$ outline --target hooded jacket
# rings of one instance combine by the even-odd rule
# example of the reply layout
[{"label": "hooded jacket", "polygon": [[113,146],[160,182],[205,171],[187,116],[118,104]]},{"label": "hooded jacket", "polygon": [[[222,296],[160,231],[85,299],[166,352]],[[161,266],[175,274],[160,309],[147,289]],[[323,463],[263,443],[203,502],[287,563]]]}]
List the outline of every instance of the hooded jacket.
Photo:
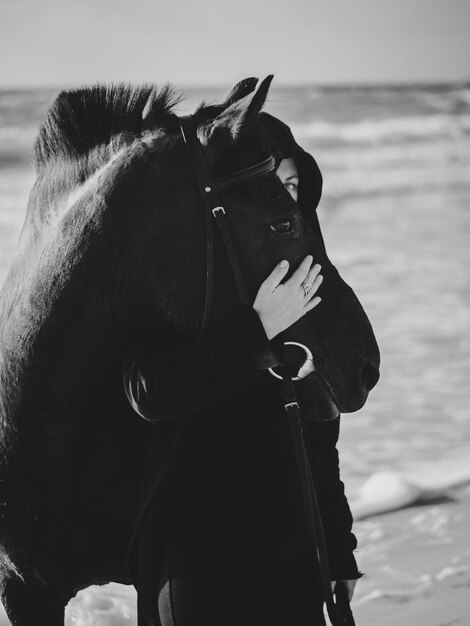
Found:
[{"label": "hooded jacket", "polygon": [[278,165],[282,159],[291,158],[295,159],[299,175],[299,182],[297,203],[310,225],[323,243],[316,211],[321,198],[323,181],[321,172],[313,156],[304,150],[296,141],[290,129],[284,122],[263,111],[260,116],[264,125],[272,139],[270,145],[271,151]]},{"label": "hooded jacket", "polygon": [[[143,614],[155,610],[155,585],[162,575],[162,555],[171,536],[191,550],[194,543],[224,545],[224,563],[244,559],[262,562],[276,554],[292,554],[303,550],[304,520],[295,461],[279,383],[267,370],[283,363],[282,349],[276,339],[269,341],[257,313],[249,306],[200,341],[192,343],[171,338],[167,345],[130,355],[123,365],[123,382],[128,399],[138,416],[153,423],[152,437],[149,443],[146,470],[142,478],[141,507],[129,551],[129,567],[138,595],[138,610]],[[351,531],[352,518],[340,477],[337,447],[340,419],[317,422],[307,409],[303,411],[304,433],[323,522],[332,580],[360,578],[353,552],[358,542]],[[316,209],[321,195],[322,177],[315,160],[296,143],[288,126],[267,113],[261,113],[262,119],[273,139],[271,149],[277,161],[294,156],[299,170],[298,203],[313,228],[319,230]],[[296,382],[299,398],[308,394],[308,382]]]}]

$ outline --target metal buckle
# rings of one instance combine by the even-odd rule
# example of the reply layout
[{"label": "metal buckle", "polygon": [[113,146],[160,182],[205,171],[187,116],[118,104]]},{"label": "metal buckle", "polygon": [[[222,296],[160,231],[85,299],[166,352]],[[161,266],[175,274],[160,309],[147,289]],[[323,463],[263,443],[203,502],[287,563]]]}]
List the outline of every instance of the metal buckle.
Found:
[{"label": "metal buckle", "polygon": [[220,210],[225,217],[226,213],[224,207],[221,206],[217,206],[212,209],[212,213],[215,218],[219,217],[217,215],[218,210],[219,212]]},{"label": "metal buckle", "polygon": [[[317,370],[316,369],[313,360],[313,355],[309,348],[303,344],[296,342],[292,341],[288,341],[283,343],[286,345],[293,345],[297,346],[301,348],[305,351],[306,355],[305,361],[299,370],[297,376],[291,378],[294,381],[300,380],[310,373],[311,373],[311,366],[313,366],[313,371]],[[284,378],[275,372],[270,368],[267,370],[275,377],[282,380]]]},{"label": "metal buckle", "polygon": [[293,401],[295,402],[291,402],[287,403],[284,405],[287,410],[288,407],[295,406],[298,408],[296,409],[300,409],[299,405],[297,401]]}]

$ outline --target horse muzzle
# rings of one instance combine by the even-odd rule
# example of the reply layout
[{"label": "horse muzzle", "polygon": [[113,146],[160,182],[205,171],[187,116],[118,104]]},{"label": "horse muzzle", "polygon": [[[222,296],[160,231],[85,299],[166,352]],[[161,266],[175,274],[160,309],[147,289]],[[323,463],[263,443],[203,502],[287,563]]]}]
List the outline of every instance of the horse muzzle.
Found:
[{"label": "horse muzzle", "polygon": [[378,359],[373,358],[361,357],[355,363],[350,365],[347,369],[336,363],[333,359],[329,358],[319,361],[317,371],[328,389],[341,413],[349,413],[357,411],[363,407],[368,397],[369,393],[377,383],[379,379],[379,366]]},{"label": "horse muzzle", "polygon": [[[285,367],[293,381],[300,381],[309,377],[309,385],[312,393],[329,396],[328,404],[333,405],[342,413],[354,412],[360,409],[366,402],[369,392],[377,383],[379,379],[379,357],[375,353],[368,357],[363,356],[353,362],[346,365],[337,361],[330,356],[326,357],[312,350],[303,343],[296,341],[284,341]],[[284,373],[270,369],[270,373],[278,379],[282,379]],[[312,384],[315,379],[317,384]]]}]

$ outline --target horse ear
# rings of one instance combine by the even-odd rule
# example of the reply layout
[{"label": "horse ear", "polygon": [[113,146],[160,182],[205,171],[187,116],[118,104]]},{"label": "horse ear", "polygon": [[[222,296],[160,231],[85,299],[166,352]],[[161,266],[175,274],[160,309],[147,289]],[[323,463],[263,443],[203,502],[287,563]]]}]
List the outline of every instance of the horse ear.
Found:
[{"label": "horse ear", "polygon": [[252,93],[254,90],[258,82],[258,78],[251,77],[243,80],[237,83],[232,89],[223,103],[222,106],[225,110],[227,108],[242,98]]},{"label": "horse ear", "polygon": [[244,133],[248,132],[257,115],[261,110],[265,102],[273,76],[269,74],[260,84],[257,90],[237,100],[227,108],[219,115],[204,127],[203,132],[204,135],[203,140],[204,144],[211,139],[214,139],[231,143],[236,142],[241,138]]}]

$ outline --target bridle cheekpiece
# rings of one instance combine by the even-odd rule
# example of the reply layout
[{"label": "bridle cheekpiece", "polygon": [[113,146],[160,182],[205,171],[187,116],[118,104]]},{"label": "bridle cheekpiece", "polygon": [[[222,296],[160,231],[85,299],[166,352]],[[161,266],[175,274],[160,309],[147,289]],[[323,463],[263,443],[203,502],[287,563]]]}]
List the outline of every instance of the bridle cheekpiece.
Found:
[{"label": "bridle cheekpiece", "polygon": [[201,325],[200,336],[202,336],[207,325],[213,298],[214,251],[212,219],[214,218],[221,234],[231,266],[235,280],[241,304],[247,304],[249,300],[248,294],[240,265],[233,243],[229,227],[227,211],[218,194],[233,187],[263,176],[276,169],[276,162],[272,155],[262,161],[233,173],[216,179],[212,178],[202,146],[197,136],[197,129],[192,115],[187,115],[179,118],[182,135],[187,147],[200,194],[204,201],[204,209],[206,229],[206,287],[203,320]]}]

